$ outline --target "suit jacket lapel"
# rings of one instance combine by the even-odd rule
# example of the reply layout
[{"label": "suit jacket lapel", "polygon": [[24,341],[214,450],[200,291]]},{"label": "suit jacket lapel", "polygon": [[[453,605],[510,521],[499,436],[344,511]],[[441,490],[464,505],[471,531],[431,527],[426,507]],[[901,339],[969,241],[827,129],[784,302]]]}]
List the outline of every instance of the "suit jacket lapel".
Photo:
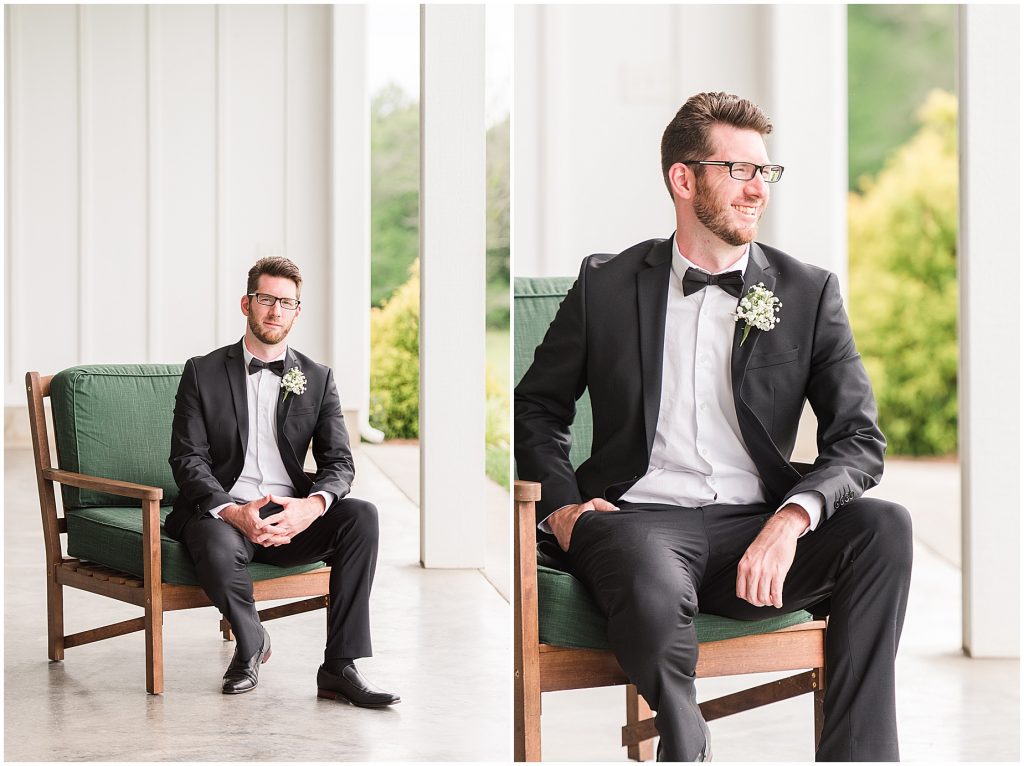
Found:
[{"label": "suit jacket lapel", "polygon": [[[759,329],[753,328],[741,347],[740,342],[746,322],[738,321],[735,326],[731,364],[731,373],[734,397],[738,399],[740,388],[750,357],[762,334]],[[751,242],[747,267],[744,274],[744,280],[741,296],[745,296],[751,287],[761,283],[769,290],[774,290],[776,277],[774,267],[770,265],[763,251],[756,242]]]},{"label": "suit jacket lapel", "polygon": [[246,373],[241,340],[228,350],[225,366],[238,429],[242,454],[246,452],[248,440],[248,408],[246,386]]},{"label": "suit jacket lapel", "polygon": [[652,450],[659,415],[664,353],[664,341],[669,282],[671,268],[673,231],[672,237],[654,246],[644,260],[648,267],[637,273],[637,296],[640,337],[641,371],[648,458]]},{"label": "suit jacket lapel", "polygon": [[[276,415],[278,443],[280,451],[282,452],[282,457],[286,457],[292,451],[290,445],[285,438],[284,426],[285,420],[294,400],[296,395],[290,393],[285,397],[285,392],[283,388],[283,378],[282,381],[282,388],[277,401]],[[293,352],[290,346],[286,352],[285,361],[285,372],[298,365]]]}]

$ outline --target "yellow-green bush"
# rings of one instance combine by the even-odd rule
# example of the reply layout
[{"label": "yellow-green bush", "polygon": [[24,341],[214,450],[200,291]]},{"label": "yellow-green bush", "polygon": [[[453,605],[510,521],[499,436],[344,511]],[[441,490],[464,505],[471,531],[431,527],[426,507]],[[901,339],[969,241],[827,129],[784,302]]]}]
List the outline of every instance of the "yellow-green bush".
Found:
[{"label": "yellow-green bush", "polygon": [[487,476],[509,489],[510,453],[509,415],[510,404],[507,386],[498,376],[489,362],[486,368],[486,429],[485,438],[486,444],[485,461]]},{"label": "yellow-green bush", "polygon": [[956,255],[958,179],[955,98],[949,93],[933,90],[919,112],[920,128],[908,142],[895,151],[877,177],[859,179],[860,193],[851,193],[849,200],[849,254],[851,322],[878,400],[880,426],[887,438],[890,454],[935,455],[954,453],[957,448],[957,321],[958,293]]},{"label": "yellow-green bush", "polygon": [[[419,260],[411,266],[409,279],[379,308],[372,308],[371,328],[370,423],[383,431],[387,438],[418,438],[419,364]],[[506,386],[488,363],[486,370],[486,434],[485,459],[487,475],[508,489],[509,485],[509,398]]]},{"label": "yellow-green bush", "polygon": [[418,438],[419,356],[419,260],[412,264],[409,278],[381,307],[371,309],[370,424],[384,432],[387,438]]}]

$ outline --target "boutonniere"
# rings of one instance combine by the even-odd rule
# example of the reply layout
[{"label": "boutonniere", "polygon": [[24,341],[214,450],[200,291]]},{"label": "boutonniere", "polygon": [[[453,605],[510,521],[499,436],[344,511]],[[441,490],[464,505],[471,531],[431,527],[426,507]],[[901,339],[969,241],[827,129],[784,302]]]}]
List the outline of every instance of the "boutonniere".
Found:
[{"label": "boutonniere", "polygon": [[297,367],[293,367],[282,376],[281,387],[284,393],[282,401],[286,400],[289,393],[300,395],[306,391],[306,379],[304,375]]},{"label": "boutonniere", "polygon": [[750,288],[746,296],[741,298],[735,312],[734,318],[737,322],[742,320],[746,322],[739,346],[741,346],[748,336],[753,327],[766,332],[771,330],[781,321],[777,316],[782,304],[779,298],[761,282]]}]

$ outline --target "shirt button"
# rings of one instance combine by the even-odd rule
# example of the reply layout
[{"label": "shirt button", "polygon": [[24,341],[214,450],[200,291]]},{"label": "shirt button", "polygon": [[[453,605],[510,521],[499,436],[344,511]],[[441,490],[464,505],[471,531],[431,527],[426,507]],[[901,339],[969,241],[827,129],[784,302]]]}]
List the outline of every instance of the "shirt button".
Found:
[{"label": "shirt button", "polygon": [[708,452],[708,448],[701,448],[699,453],[703,456],[707,456]]},{"label": "shirt button", "polygon": [[699,409],[702,411],[706,411],[708,407],[706,403],[704,402],[700,402],[699,405]]}]

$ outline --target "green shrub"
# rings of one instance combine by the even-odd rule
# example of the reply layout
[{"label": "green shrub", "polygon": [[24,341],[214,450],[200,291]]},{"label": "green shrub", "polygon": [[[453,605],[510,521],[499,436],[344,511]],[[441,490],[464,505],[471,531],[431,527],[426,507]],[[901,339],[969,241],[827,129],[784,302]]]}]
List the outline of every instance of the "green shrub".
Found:
[{"label": "green shrub", "polygon": [[933,90],[919,111],[920,129],[907,143],[895,151],[877,177],[862,179],[860,193],[851,193],[849,201],[849,254],[851,323],[879,402],[879,424],[888,441],[890,455],[945,455],[957,450],[957,325],[958,293],[956,260],[958,172],[955,98],[949,93]]},{"label": "green shrub", "polygon": [[509,416],[510,402],[506,384],[496,373],[492,364],[488,362],[486,368],[486,421],[485,434],[486,450],[485,455],[486,473],[494,481],[500,484],[506,489],[510,488],[509,468],[510,464],[510,449]]},{"label": "green shrub", "polygon": [[409,270],[410,277],[382,305],[371,309],[370,424],[385,433],[387,438],[418,438],[419,358],[419,263],[417,259]]}]

